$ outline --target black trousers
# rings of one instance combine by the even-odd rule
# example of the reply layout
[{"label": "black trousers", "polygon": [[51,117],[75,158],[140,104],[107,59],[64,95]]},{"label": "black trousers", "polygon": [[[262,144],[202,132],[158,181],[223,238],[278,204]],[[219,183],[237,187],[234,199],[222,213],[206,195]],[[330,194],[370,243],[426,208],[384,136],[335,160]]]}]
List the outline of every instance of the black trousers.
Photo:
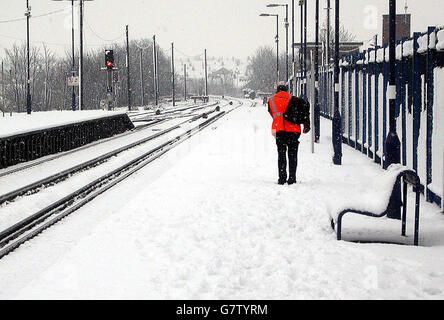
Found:
[{"label": "black trousers", "polygon": [[287,150],[288,152],[288,157],[289,167],[288,178],[294,182],[296,181],[296,175],[299,140],[301,133],[293,132],[287,132],[281,131],[276,133],[276,141],[278,153],[278,159],[279,181],[283,182],[287,181]]}]

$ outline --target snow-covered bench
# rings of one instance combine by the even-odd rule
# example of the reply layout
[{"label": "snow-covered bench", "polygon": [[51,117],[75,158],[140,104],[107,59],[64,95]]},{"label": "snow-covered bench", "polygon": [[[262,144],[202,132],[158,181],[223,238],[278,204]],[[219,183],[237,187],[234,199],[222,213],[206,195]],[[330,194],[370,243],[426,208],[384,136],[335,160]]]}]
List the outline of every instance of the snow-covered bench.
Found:
[{"label": "snow-covered bench", "polygon": [[[329,212],[331,220],[331,225],[334,231],[336,228],[337,239],[341,241],[342,218],[347,213],[354,213],[374,217],[383,217],[392,209],[398,206],[402,206],[402,236],[406,235],[407,196],[407,184],[413,185],[416,193],[415,212],[414,241],[414,245],[418,246],[419,220],[420,196],[420,180],[417,174],[413,171],[400,165],[391,165],[384,174],[373,181],[366,181],[372,187],[368,192],[359,199],[353,199],[353,203],[339,203],[333,199],[329,205]],[[401,203],[397,203],[396,198],[396,185],[401,185],[402,181],[403,194]]]}]

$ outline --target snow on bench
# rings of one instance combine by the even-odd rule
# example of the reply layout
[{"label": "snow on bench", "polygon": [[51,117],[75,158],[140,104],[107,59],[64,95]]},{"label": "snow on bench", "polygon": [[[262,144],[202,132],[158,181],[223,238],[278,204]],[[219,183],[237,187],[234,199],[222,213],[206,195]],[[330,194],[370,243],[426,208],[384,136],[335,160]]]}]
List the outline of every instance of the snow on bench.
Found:
[{"label": "snow on bench", "polygon": [[393,201],[395,190],[395,182],[403,180],[403,199],[400,205],[403,207],[402,220],[402,235],[405,236],[406,217],[407,209],[407,183],[413,184],[416,188],[415,223],[414,245],[418,245],[419,213],[419,205],[420,183],[419,178],[415,172],[399,164],[393,164],[382,175],[370,180],[366,180],[362,188],[355,190],[350,189],[349,198],[338,197],[333,194],[326,201],[329,216],[330,216],[332,229],[336,229],[337,235],[337,239],[341,241],[342,218],[347,213],[354,213],[374,217],[386,216],[391,206],[396,205]]}]

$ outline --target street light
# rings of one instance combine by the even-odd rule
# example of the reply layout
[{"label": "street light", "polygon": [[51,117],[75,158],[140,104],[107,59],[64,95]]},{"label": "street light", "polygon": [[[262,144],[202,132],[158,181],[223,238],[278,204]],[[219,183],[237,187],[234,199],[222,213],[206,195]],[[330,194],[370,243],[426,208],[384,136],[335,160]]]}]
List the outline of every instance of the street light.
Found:
[{"label": "street light", "polygon": [[300,70],[301,81],[300,82],[300,90],[301,96],[304,96],[304,78],[303,80],[304,72],[304,66],[305,68],[304,59],[305,59],[303,55],[304,49],[304,10],[304,6],[305,0],[299,0],[299,5],[301,10],[300,15],[300,41],[301,45],[299,50]]},{"label": "street light", "polygon": [[320,117],[319,94],[319,87],[318,89],[319,81],[319,0],[316,0],[315,5],[315,59],[314,63],[315,77],[314,100],[314,124],[315,142],[319,143],[320,133]]},{"label": "street light", "polygon": [[390,20],[389,27],[389,85],[387,90],[387,94],[389,102],[389,133],[386,140],[386,165],[389,166],[394,163],[400,163],[400,143],[396,128],[396,50],[396,0],[389,0],[389,16]]},{"label": "street light", "polygon": [[341,122],[341,116],[339,112],[339,75],[340,71],[339,66],[339,44],[340,36],[339,38],[340,17],[339,13],[340,5],[339,0],[335,0],[335,39],[334,62],[334,112],[332,124],[332,140],[334,153],[333,158],[333,163],[336,165],[342,165],[342,145]]},{"label": "street light", "polygon": [[[389,0],[389,80],[389,84],[387,90],[387,95],[389,102],[389,132],[385,142],[386,146],[386,152],[385,156],[384,167],[390,166],[391,164],[400,163],[400,141],[396,129],[397,125],[396,116],[396,43],[396,0]],[[401,213],[400,206],[391,206],[388,213],[387,217],[401,220]],[[395,195],[395,200],[398,204],[401,203],[401,188],[398,181],[395,185],[396,191],[394,191]]]},{"label": "street light", "polygon": [[286,9],[285,27],[286,29],[286,80],[288,83],[289,75],[289,55],[288,50],[289,34],[288,30],[289,26],[288,17],[288,4],[268,4],[267,7],[285,7]]},{"label": "street light", "polygon": [[32,108],[32,103],[30,91],[30,26],[31,8],[29,5],[29,0],[26,0],[26,10],[25,14],[27,22],[27,114],[31,114]]},{"label": "street light", "polygon": [[328,64],[326,62],[326,44],[325,46],[326,40],[326,34],[327,30],[326,28],[322,28],[321,27],[320,32],[323,36],[322,39],[322,65]]},{"label": "street light", "polygon": [[[79,20],[80,28],[80,44],[79,67],[79,75],[80,79],[79,88],[79,109],[82,110],[83,108],[83,6],[85,1],[95,1],[93,0],[51,0],[54,1],[71,1],[72,9],[72,76],[75,77],[75,58],[74,35],[74,1],[80,1],[80,22]],[[72,101],[72,110],[76,110],[75,93],[75,89],[73,86]]]},{"label": "street light", "polygon": [[292,0],[292,64],[294,68],[295,57],[294,56],[294,47],[295,37],[294,33],[295,29],[294,20],[295,11],[294,13],[295,5],[294,0]]},{"label": "street light", "polygon": [[276,17],[276,25],[277,29],[276,38],[276,43],[277,59],[276,63],[277,75],[277,83],[279,83],[279,15],[277,14],[269,14],[263,13],[259,15],[262,17]]},{"label": "street light", "polygon": [[305,99],[307,99],[307,0],[300,0],[301,12],[301,40],[302,38],[302,33],[303,35],[303,41],[300,43],[304,42],[303,51],[303,76],[302,74],[303,80],[303,94]]},{"label": "street light", "polygon": [[[71,71],[72,77],[75,77],[75,42],[74,37],[75,39],[74,26],[74,0],[51,0],[54,1],[58,1],[56,2],[65,1],[71,1],[72,11],[72,69]],[[75,111],[76,107],[76,99],[75,88],[73,85],[72,90],[72,110]]]},{"label": "street light", "polygon": [[330,10],[332,10],[330,0],[327,0],[327,8],[324,9],[327,11],[327,20],[326,39],[326,62],[328,66],[330,63],[331,57],[330,53],[331,49],[330,32]]}]

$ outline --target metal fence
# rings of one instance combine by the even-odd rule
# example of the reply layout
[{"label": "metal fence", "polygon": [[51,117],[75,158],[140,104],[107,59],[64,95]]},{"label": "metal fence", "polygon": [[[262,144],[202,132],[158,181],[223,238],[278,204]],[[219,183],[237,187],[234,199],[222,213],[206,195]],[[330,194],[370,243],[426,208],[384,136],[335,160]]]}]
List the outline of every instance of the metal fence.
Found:
[{"label": "metal fence", "polygon": [[[444,193],[444,73],[444,28],[429,27],[426,33],[414,33],[413,38],[407,38],[397,42],[396,53],[396,106],[397,130],[401,143],[401,160],[402,164],[416,171],[422,182],[427,201],[441,204]],[[343,142],[363,153],[385,168],[385,141],[388,133],[389,107],[387,92],[389,77],[389,51],[388,46],[376,47],[363,52],[343,57],[340,62],[340,110],[342,121],[342,130]],[[321,116],[332,120],[334,99],[333,66],[321,66],[319,73],[319,102]],[[297,74],[291,84],[295,94],[300,94],[300,84],[305,81]],[[309,88],[314,82],[310,73],[306,82]],[[307,89],[308,94],[312,91]]]}]

